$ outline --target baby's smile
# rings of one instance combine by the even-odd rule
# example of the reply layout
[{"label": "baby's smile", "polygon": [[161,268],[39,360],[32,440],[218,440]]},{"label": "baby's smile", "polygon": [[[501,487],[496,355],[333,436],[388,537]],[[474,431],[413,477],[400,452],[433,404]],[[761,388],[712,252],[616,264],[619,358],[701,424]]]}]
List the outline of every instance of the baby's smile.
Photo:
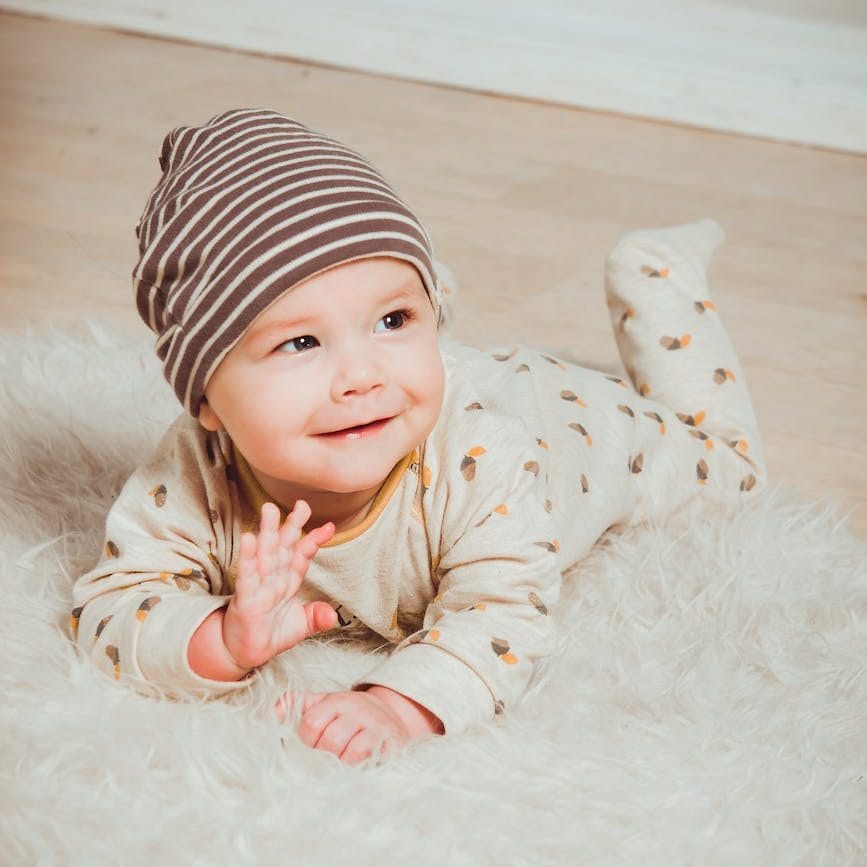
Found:
[{"label": "baby's smile", "polygon": [[395,416],[389,416],[381,418],[349,427],[324,432],[316,435],[323,438],[342,440],[355,440],[372,436],[380,432],[392,421]]}]

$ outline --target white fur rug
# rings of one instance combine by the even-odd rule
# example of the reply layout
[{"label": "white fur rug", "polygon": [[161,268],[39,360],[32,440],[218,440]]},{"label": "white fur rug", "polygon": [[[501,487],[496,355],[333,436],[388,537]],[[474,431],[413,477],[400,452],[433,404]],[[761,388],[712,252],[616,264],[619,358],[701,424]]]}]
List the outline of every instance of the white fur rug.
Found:
[{"label": "white fur rug", "polygon": [[93,671],[71,645],[67,630],[71,581],[94,561],[111,497],[177,411],[148,345],[95,329],[0,340],[0,549],[2,553],[0,763],[0,863],[12,865],[432,865],[665,865],[830,865],[864,865],[867,834],[867,547],[848,532],[832,505],[798,505],[787,491],[774,487],[748,511],[721,523],[697,515],[690,533],[638,528],[608,538],[569,576],[559,614],[562,648],[523,706],[507,717],[458,737],[432,740],[379,767],[354,769],[303,746],[271,717],[272,700],[288,684],[338,689],[372,664],[371,649],[305,644],[274,664],[254,691],[229,701],[185,705],[138,697]]}]

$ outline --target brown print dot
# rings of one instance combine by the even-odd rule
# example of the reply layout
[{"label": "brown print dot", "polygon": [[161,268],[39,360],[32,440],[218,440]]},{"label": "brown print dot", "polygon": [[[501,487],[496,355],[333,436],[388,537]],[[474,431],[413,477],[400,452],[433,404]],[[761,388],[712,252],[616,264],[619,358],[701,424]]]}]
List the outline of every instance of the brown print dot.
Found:
[{"label": "brown print dot", "polygon": [[757,480],[754,474],[750,474],[741,481],[740,486],[740,490],[746,492],[750,491],[756,486]]},{"label": "brown print dot", "polygon": [[165,505],[167,496],[167,490],[165,485],[161,484],[156,486],[150,490],[148,495],[154,498],[154,501],[157,508],[161,508]]},{"label": "brown print dot", "polygon": [[544,503],[544,507],[546,511],[546,512],[551,513],[553,508],[553,507],[552,503],[550,499],[546,499]]},{"label": "brown print dot", "polygon": [[545,615],[549,614],[547,607],[539,596],[534,592],[529,592],[528,597],[529,601],[540,614]]},{"label": "brown print dot", "polygon": [[625,325],[628,319],[634,316],[634,310],[631,308],[627,308],[620,318],[618,325],[621,331],[621,332],[625,331]]},{"label": "brown print dot", "polygon": [[524,462],[523,469],[524,470],[531,473],[535,476],[538,476],[539,470],[540,470],[539,463],[534,460]]},{"label": "brown print dot", "polygon": [[157,605],[161,600],[161,598],[157,596],[152,596],[142,601],[136,612],[136,618],[140,621],[144,621],[151,609]]},{"label": "brown print dot", "polygon": [[589,490],[589,482],[586,475],[582,473],[581,476],[581,484],[582,492],[586,494]]},{"label": "brown print dot", "polygon": [[667,350],[672,351],[684,348],[690,344],[691,340],[691,335],[685,334],[678,338],[666,336],[660,338],[660,344]]},{"label": "brown print dot", "polygon": [[648,265],[643,265],[640,272],[652,278],[667,278],[669,275],[669,267],[663,267],[658,269]]},{"label": "brown print dot", "polygon": [[79,624],[81,612],[83,611],[83,606],[80,606],[73,609],[70,614],[69,624],[71,633],[76,637]]},{"label": "brown print dot", "polygon": [[471,481],[475,478],[476,466],[476,459],[468,455],[465,455],[462,460],[460,467],[461,473],[466,481]]},{"label": "brown print dot", "polygon": [[576,422],[572,422],[567,426],[572,430],[576,431],[585,437],[588,446],[592,446],[592,436],[588,434],[584,426]]},{"label": "brown print dot", "polygon": [[105,550],[104,548],[106,558],[116,558],[120,556],[120,552],[118,547],[114,541],[108,540],[105,545]]},{"label": "brown print dot", "polygon": [[465,411],[470,411],[481,410],[485,408],[483,406],[480,402],[476,401],[471,403],[464,407]]},{"label": "brown print dot", "polygon": [[734,375],[730,370],[723,368],[718,368],[714,370],[713,377],[714,382],[719,385],[723,384],[727,381],[736,381]]},{"label": "brown print dot", "polygon": [[501,700],[497,700],[494,707],[495,715],[498,716],[502,715],[505,711],[505,703]]},{"label": "brown print dot", "polygon": [[634,474],[641,473],[643,468],[643,453],[639,453],[634,459],[630,461],[630,472]]},{"label": "brown print dot", "polygon": [[587,404],[580,399],[572,390],[561,390],[560,395],[561,399],[571,402],[574,402],[583,407],[586,408]]},{"label": "brown print dot", "polygon": [[491,642],[491,646],[494,651],[501,660],[508,665],[515,665],[518,661],[516,656],[510,652],[510,647],[509,642],[503,639],[493,638]]},{"label": "brown print dot", "polygon": [[504,362],[510,360],[517,353],[517,349],[513,349],[512,351],[507,354],[497,353],[493,353],[492,356],[496,361]]},{"label": "brown print dot", "polygon": [[95,632],[94,637],[95,641],[99,639],[103,631],[107,625],[112,619],[113,615],[108,615],[102,619],[97,626]]},{"label": "brown print dot", "polygon": [[523,363],[517,367],[514,372],[517,373],[530,372],[530,367],[525,363]]},{"label": "brown print dot", "polygon": [[627,405],[621,404],[617,406],[617,409],[627,415],[633,419],[635,419],[635,414],[631,407]]},{"label": "brown print dot", "polygon": [[105,653],[106,655],[112,663],[114,671],[115,680],[120,678],[120,665],[119,652],[117,647],[113,645],[108,645],[105,649]]},{"label": "brown print dot", "polygon": [[627,383],[622,379],[616,376],[610,375],[606,375],[606,379],[615,383],[623,387],[628,389]]},{"label": "brown print dot", "polygon": [[676,413],[677,417],[680,421],[689,426],[694,427],[701,424],[705,420],[706,414],[703,410],[697,413],[693,414]]},{"label": "brown print dot", "polygon": [[704,459],[700,459],[696,465],[697,483],[703,484],[706,482],[709,476],[709,469],[708,465]]},{"label": "brown print dot", "polygon": [[557,553],[560,549],[560,542],[556,539],[550,542],[546,541],[532,543],[536,546],[541,547],[548,551],[552,553]]}]

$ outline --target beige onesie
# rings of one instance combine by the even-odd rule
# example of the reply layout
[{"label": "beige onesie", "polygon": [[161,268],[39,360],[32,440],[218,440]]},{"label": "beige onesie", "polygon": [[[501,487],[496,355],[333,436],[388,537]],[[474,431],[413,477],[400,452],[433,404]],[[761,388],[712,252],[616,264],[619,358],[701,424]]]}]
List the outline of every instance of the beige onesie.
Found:
[{"label": "beige onesie", "polygon": [[[432,710],[451,734],[509,708],[523,693],[536,663],[550,653],[553,639],[551,611],[557,603],[562,571],[585,555],[610,525],[667,519],[698,495],[728,506],[759,489],[765,476],[756,424],[741,369],[708,291],[705,268],[723,234],[712,220],[686,226],[628,235],[607,261],[606,290],[617,342],[632,384],[525,347],[486,351],[442,341],[447,384],[441,415],[431,435],[393,469],[362,523],[340,534],[318,552],[298,595],[334,604],[344,631],[373,630],[394,648],[362,681],[390,686]],[[103,559],[74,588],[73,630],[81,647],[109,674],[146,689],[151,685],[171,694],[215,695],[246,686],[202,679],[189,668],[186,645],[199,624],[232,593],[240,533],[254,526],[265,494],[224,433],[208,433],[187,415],[172,425],[153,457],[130,478],[108,515]]]}]

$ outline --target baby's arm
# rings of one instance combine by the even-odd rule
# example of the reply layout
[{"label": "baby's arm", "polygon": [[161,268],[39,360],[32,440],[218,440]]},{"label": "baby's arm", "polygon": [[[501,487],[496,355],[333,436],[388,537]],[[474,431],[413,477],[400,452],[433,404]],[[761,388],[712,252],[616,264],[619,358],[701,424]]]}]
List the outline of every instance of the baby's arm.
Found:
[{"label": "baby's arm", "polygon": [[333,628],[337,621],[336,611],[325,602],[300,603],[295,595],[314,555],[334,534],[334,525],[329,523],[302,536],[302,528],[312,513],[306,502],[298,501],[281,528],[278,508],[269,502],[263,505],[258,536],[249,532],[242,535],[235,591],[227,606],[211,613],[193,634],[188,647],[189,664],[195,673],[212,680],[237,681],[259,666],[317,632]]}]

